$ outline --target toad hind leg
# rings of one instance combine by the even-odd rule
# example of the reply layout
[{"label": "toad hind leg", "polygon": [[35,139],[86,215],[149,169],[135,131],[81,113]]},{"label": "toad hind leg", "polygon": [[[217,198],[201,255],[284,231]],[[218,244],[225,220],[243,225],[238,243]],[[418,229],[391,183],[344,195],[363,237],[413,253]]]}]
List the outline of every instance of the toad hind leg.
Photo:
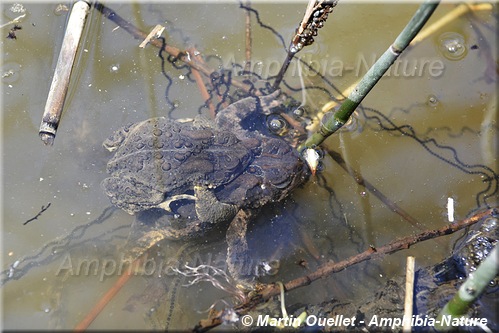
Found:
[{"label": "toad hind leg", "polygon": [[235,205],[224,203],[219,201],[214,194],[214,193],[204,186],[195,185],[194,188],[196,200],[195,207],[197,215],[199,220],[212,223],[226,222],[231,221],[237,212],[237,206]]},{"label": "toad hind leg", "polygon": [[254,287],[254,280],[253,267],[249,253],[248,246],[246,238],[248,222],[257,215],[257,211],[241,209],[234,218],[230,224],[226,233],[227,249],[227,256],[226,261],[229,273],[234,278],[237,283],[238,288],[245,290],[252,290]]},{"label": "toad hind leg", "polygon": [[210,190],[204,186],[196,185],[194,188],[194,195],[183,194],[175,195],[156,206],[171,213],[170,204],[175,201],[182,200],[195,200],[195,208],[198,219],[202,222],[216,223],[220,222],[229,221],[237,214],[237,207],[234,205],[220,202]]},{"label": "toad hind leg", "polygon": [[127,260],[135,260],[143,254],[150,248],[164,239],[185,239],[198,236],[214,225],[219,222],[230,222],[237,213],[237,206],[221,202],[217,199],[213,193],[203,186],[194,186],[195,196],[183,194],[174,196],[160,204],[157,207],[165,210],[171,213],[170,203],[177,200],[195,200],[195,208],[198,219],[196,223],[190,223],[179,229],[172,228],[168,227],[164,228],[156,228],[146,233],[135,242],[134,246],[129,253]]}]

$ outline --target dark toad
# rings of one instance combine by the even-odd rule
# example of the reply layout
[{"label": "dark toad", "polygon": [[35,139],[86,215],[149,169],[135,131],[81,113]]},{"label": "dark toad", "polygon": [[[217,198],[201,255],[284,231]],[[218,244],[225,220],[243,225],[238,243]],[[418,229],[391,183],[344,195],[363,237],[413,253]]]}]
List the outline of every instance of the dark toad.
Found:
[{"label": "dark toad", "polygon": [[281,200],[294,188],[306,179],[308,172],[293,145],[298,133],[303,134],[303,128],[289,125],[299,123],[272,111],[283,106],[276,93],[262,97],[248,97],[232,104],[218,113],[213,122],[199,118],[186,122],[181,122],[161,117],[150,119],[121,128],[104,142],[104,146],[115,153],[107,165],[107,171],[111,176],[103,181],[103,188],[113,204],[132,214],[160,210],[169,222],[139,241],[145,246],[147,242],[154,243],[164,238],[180,239],[203,234],[208,228],[219,223],[230,222],[240,210],[254,211],[267,203]]}]

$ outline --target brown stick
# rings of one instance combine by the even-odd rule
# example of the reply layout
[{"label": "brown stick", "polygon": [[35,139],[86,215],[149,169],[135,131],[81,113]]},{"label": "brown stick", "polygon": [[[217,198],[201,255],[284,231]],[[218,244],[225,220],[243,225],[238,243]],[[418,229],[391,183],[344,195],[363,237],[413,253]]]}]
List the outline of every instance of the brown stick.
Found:
[{"label": "brown stick", "polygon": [[[425,231],[416,235],[397,239],[384,246],[377,248],[371,248],[361,253],[336,263],[329,262],[321,266],[314,272],[288,282],[284,286],[286,291],[290,291],[297,288],[309,285],[316,280],[327,277],[346,268],[364,261],[380,258],[387,254],[393,253],[408,248],[412,245],[426,240],[451,234],[462,229],[470,226],[487,217],[499,215],[499,208],[493,208],[481,212],[455,223],[447,225],[439,229]],[[278,285],[274,284],[265,287],[246,302],[238,306],[234,309],[238,315],[242,315],[280,293],[280,289]],[[222,323],[221,314],[217,317],[201,321],[193,330],[201,333]],[[202,325],[210,322],[209,326]]]},{"label": "brown stick", "polygon": [[277,90],[283,79],[285,73],[294,56],[305,46],[311,45],[314,41],[314,36],[318,34],[317,30],[323,26],[329,14],[337,4],[338,0],[329,1],[319,0],[309,0],[304,16],[299,25],[291,41],[286,58],[279,72],[273,85],[273,89]]},{"label": "brown stick", "polygon": [[[212,119],[215,119],[216,113],[215,107],[214,106],[210,99],[210,96],[208,92],[205,84],[201,75],[197,69],[191,67],[192,73],[199,89],[202,97],[205,102],[208,105]],[[198,57],[201,59],[196,59],[197,61],[202,62],[202,60],[200,54],[194,48],[190,48],[188,51],[193,55],[190,57]]]},{"label": "brown stick", "polygon": [[[454,224],[449,224],[439,229],[425,231],[413,236],[410,236],[395,240],[386,245],[376,249],[371,248],[359,254],[341,262],[335,263],[327,263],[314,272],[306,276],[289,282],[285,284],[286,290],[292,290],[304,285],[307,285],[316,280],[342,270],[350,266],[367,260],[379,258],[387,254],[393,253],[404,249],[408,249],[410,246],[423,241],[453,233],[476,223],[485,217],[499,214],[499,209],[489,209]],[[277,295],[279,292],[279,287],[273,287],[272,295]]]}]

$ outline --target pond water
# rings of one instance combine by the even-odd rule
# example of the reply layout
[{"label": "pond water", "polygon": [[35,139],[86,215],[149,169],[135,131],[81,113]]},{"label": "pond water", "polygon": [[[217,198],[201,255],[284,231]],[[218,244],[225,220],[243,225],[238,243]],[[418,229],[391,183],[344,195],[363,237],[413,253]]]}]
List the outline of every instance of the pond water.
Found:
[{"label": "pond water", "polygon": [[[101,145],[110,134],[123,125],[157,116],[185,118],[208,113],[195,82],[186,77],[186,70],[166,63],[164,76],[157,47],[138,48],[140,42],[93,9],[90,14],[54,146],[44,146],[37,133],[69,13],[57,9],[58,3],[28,3],[22,5],[26,15],[20,21],[15,40],[5,38],[13,23],[2,29],[2,208],[2,280],[18,260],[37,254],[47,243],[62,238],[80,226],[93,225],[72,236],[71,242],[52,243],[39,257],[39,263],[20,278],[9,280],[2,286],[4,329],[74,328],[118,278],[117,270],[106,271],[105,260],[119,259],[134,217],[120,210],[105,210],[111,206],[99,183],[106,177],[106,164],[111,156]],[[439,228],[448,223],[447,198],[455,200],[455,220],[462,219],[481,209],[498,205],[496,35],[497,23],[491,11],[482,11],[457,18],[405,52],[397,66],[371,92],[356,115],[356,128],[332,135],[324,146],[342,154],[344,161],[418,222],[412,226],[362,186],[328,156],[323,159],[323,170],[280,204],[265,209],[249,229],[248,241],[253,260],[279,261],[278,273],[261,279],[266,282],[287,281],[300,276],[331,260],[336,261],[422,230]],[[384,52],[417,9],[417,4],[388,4],[340,3],[310,46],[297,55],[319,73],[292,62],[282,90],[303,101],[308,110],[315,113],[337,93],[328,81],[341,92],[357,81],[371,63]],[[245,12],[237,2],[216,3],[109,3],[110,8],[147,33],[157,24],[165,25],[166,42],[181,49],[195,46],[212,69],[231,68],[233,63],[245,63]],[[229,301],[230,295],[204,282],[187,288],[177,273],[157,267],[152,272],[134,275],[89,328],[97,329],[147,328],[189,328],[208,315],[206,310],[219,299]],[[376,261],[365,262],[287,294],[286,305],[314,304],[333,299],[355,300],[384,285],[389,278],[404,274],[406,256],[415,255],[418,268],[436,264],[448,255],[460,233],[437,240],[430,240]],[[274,5],[257,2],[253,6],[263,27],[252,13],[252,69],[264,78],[275,75],[286,55],[279,33],[287,46],[306,6],[305,2]],[[164,242],[155,257],[166,265],[170,260],[223,267],[225,260],[224,230],[212,237],[191,243]],[[96,259],[98,270],[77,274],[68,269],[74,263]],[[13,3],[2,3],[2,25],[20,15]],[[429,23],[436,22],[456,6],[441,3]],[[36,220],[23,224],[50,203],[49,207]],[[309,87],[302,96],[301,86]]]}]

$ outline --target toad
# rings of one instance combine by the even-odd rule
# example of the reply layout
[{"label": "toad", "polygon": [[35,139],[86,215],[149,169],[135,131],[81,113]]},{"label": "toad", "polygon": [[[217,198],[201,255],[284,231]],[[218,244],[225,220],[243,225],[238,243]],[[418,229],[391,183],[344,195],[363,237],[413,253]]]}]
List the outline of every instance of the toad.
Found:
[{"label": "toad", "polygon": [[101,184],[113,204],[132,214],[138,214],[141,220],[146,216],[161,216],[161,223],[139,240],[133,256],[137,257],[144,248],[165,238],[182,239],[201,235],[214,226],[226,224],[234,220],[233,225],[244,225],[244,232],[233,227],[231,236],[227,235],[229,251],[229,269],[232,275],[240,275],[240,269],[235,269],[235,263],[247,248],[234,243],[244,242],[246,219],[235,218],[237,213],[244,211],[243,216],[250,216],[265,204],[282,200],[293,189],[307,179],[309,171],[294,148],[298,136],[305,133],[299,121],[281,113],[283,106],[278,92],[262,97],[247,97],[232,104],[218,113],[213,121],[198,117],[193,120],[183,122],[162,117],[153,118],[123,127],[115,132],[103,145],[115,154],[107,164],[108,177]]}]

